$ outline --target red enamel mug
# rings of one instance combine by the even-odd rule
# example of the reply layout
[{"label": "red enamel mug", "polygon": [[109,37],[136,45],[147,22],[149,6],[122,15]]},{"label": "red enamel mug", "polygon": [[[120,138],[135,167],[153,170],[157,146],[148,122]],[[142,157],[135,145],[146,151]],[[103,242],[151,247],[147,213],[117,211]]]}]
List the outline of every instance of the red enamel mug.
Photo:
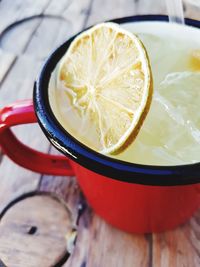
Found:
[{"label": "red enamel mug", "polygon": [[[0,110],[0,145],[5,153],[16,163],[30,170],[46,174],[70,176],[75,175],[84,194],[88,202],[96,213],[112,225],[125,231],[137,233],[142,233],[159,232],[171,229],[185,222],[200,206],[200,163],[177,166],[153,166],[134,164],[110,158],[100,154],[83,145],[72,136],[59,124],[52,111],[49,103],[48,94],[48,85],[51,74],[57,63],[65,53],[74,37],[73,37],[54,51],[47,60],[34,87],[34,93],[33,100],[21,101],[6,107]],[[39,123],[44,133],[49,140],[65,156],[53,156],[38,152],[26,146],[15,137],[10,128],[13,126],[28,123]],[[168,17],[157,15],[147,15],[124,18],[115,20],[118,23],[132,23],[140,21],[166,21]],[[186,24],[200,28],[200,22],[188,19],[186,19]]]}]

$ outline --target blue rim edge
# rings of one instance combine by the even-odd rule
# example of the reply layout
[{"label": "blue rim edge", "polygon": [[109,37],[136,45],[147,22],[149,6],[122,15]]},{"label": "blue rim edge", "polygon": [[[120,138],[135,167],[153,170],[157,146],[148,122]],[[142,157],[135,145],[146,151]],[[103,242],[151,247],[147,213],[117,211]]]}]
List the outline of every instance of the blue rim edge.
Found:
[{"label": "blue rim edge", "polygon": [[[84,167],[102,175],[124,182],[140,184],[146,185],[167,186],[186,185],[198,183],[200,182],[200,163],[176,166],[158,166],[135,164],[122,161],[105,156],[89,148],[82,144],[72,136],[62,127],[53,114],[48,99],[48,85],[51,74],[60,58],[62,57],[68,48],[71,42],[79,33],[78,34],[69,39],[55,50],[47,59],[34,86],[33,96],[36,115],[39,123],[44,133],[51,143],[61,152]],[[164,15],[141,15],[137,16],[133,16],[115,19],[111,21],[121,24],[122,23],[145,21],[168,21],[168,17]],[[196,21],[191,19],[185,19],[186,24],[192,26],[200,28],[200,21]],[[90,179],[94,179],[91,176]]]}]

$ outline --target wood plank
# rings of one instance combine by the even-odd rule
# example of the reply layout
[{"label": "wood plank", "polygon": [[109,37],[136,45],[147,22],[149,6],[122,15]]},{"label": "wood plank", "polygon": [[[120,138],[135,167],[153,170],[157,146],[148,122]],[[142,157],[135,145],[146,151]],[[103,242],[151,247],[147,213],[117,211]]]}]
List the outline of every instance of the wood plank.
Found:
[{"label": "wood plank", "polygon": [[[32,96],[32,90],[34,81],[39,72],[43,60],[32,52],[37,49],[31,44],[34,43],[35,38],[23,39],[18,38],[15,42],[12,40],[16,45],[19,44],[26,48],[21,52],[26,53],[27,48],[30,54],[17,55],[15,60],[11,63],[12,67],[4,79],[1,85],[0,92],[0,107],[20,99],[31,98]],[[1,158],[0,187],[0,210],[17,196],[25,192],[36,190],[39,183],[41,175],[23,169],[17,166],[6,157]],[[23,126],[17,127],[13,130],[22,141],[32,147],[40,150],[48,152],[49,148],[49,143],[44,136],[39,127],[30,125],[31,126]],[[28,6],[30,2],[17,1],[19,10],[26,12],[26,8],[31,9],[25,14],[29,15],[31,11],[33,14],[42,13],[47,5],[47,1],[36,1],[35,4]],[[31,37],[37,31],[43,31],[47,29],[43,27],[41,29],[42,24],[35,24],[31,28],[29,34],[25,35]],[[48,52],[51,45],[52,50],[55,46],[54,39],[50,42],[48,38],[48,47],[43,47],[44,53]],[[4,63],[6,62],[7,70],[12,60],[4,52]],[[1,12],[6,10],[10,7],[8,6],[4,9],[0,10],[1,16],[1,20],[3,16]],[[10,8],[15,10],[17,6],[14,5]],[[45,38],[46,34],[43,34],[43,41]],[[39,6],[39,2],[41,2],[40,9]],[[23,35],[23,29],[22,29],[21,35]],[[22,8],[20,4],[22,4]]]},{"label": "wood plank", "polygon": [[153,266],[156,267],[172,267],[170,266],[176,267],[185,266],[192,267],[196,267],[200,266],[200,238],[199,240],[200,232],[200,209],[190,221],[176,229],[177,230],[167,232],[162,234],[153,234]]},{"label": "wood plank", "polygon": [[[34,80],[41,66],[42,60],[36,58],[36,55],[34,54],[35,46],[39,40],[37,33],[41,31],[40,37],[41,39],[41,34],[48,30],[48,25],[51,29],[52,24],[45,24],[44,28],[42,22],[35,35],[29,43],[24,52],[28,51],[27,55],[22,55],[18,57],[12,69],[2,85],[0,93],[0,106],[3,106],[18,99],[28,98],[32,96],[32,88]],[[6,192],[6,194],[0,194],[0,210],[18,195],[36,189],[39,182],[40,174],[36,174],[16,166],[6,157],[4,157],[1,163],[1,171],[0,175],[1,187],[2,192]],[[15,132],[25,143],[43,151],[48,151],[49,145],[38,127],[19,126]],[[73,7],[68,14],[66,8],[66,7],[66,1],[62,12],[66,12],[66,16],[72,20],[74,16],[80,16],[80,25],[86,14],[80,14],[83,8],[87,9],[88,1],[82,1],[80,5]],[[42,53],[51,47],[51,49],[55,47],[55,34],[52,39],[44,44],[49,45],[41,49]],[[52,0],[49,9],[54,10],[54,16],[60,11],[53,8],[53,2]],[[61,33],[60,36],[68,37],[71,33],[65,34]],[[34,29],[39,25],[35,25],[31,29],[31,35]],[[78,30],[78,20],[74,30]],[[22,43],[26,45],[25,41],[29,41],[23,38]],[[57,33],[55,27],[53,29],[54,33]],[[57,23],[54,26],[59,26]],[[62,9],[61,5],[58,6]]]},{"label": "wood plank", "polygon": [[[20,99],[31,98],[32,94],[33,83],[35,75],[41,63],[36,61],[32,58],[24,56],[19,58],[15,63],[12,69],[5,79],[0,91],[0,106],[2,107],[5,105]],[[16,165],[6,157],[4,156],[1,162],[0,166],[1,170],[0,175],[0,211],[14,198],[22,193],[36,189],[41,175],[26,170]],[[48,142],[40,130],[39,126],[34,125],[28,125],[22,126],[14,127],[14,131],[19,138],[21,140],[26,144],[36,149],[44,151],[48,151],[49,147],[49,143]]]},{"label": "wood plank", "polygon": [[2,32],[7,27],[11,24],[17,21],[25,18],[31,16],[42,14],[44,10],[48,7],[50,0],[33,0],[35,1],[29,0],[24,1],[20,0],[14,0],[16,1],[11,0],[7,0],[5,1],[1,1],[0,4],[0,32]]},{"label": "wood plank", "polygon": [[184,0],[184,5],[185,17],[186,17],[198,20],[200,19],[200,2],[196,1],[196,5],[195,6],[195,1],[188,0]]},{"label": "wood plank", "polygon": [[143,14],[166,14],[167,12],[166,8],[165,1],[155,0],[151,0],[147,1],[143,0],[134,1],[136,2],[136,13],[140,15]]},{"label": "wood plank", "polygon": [[107,20],[113,19],[118,17],[129,16],[135,14],[136,10],[136,5],[134,1],[130,0],[118,0],[114,1],[100,0],[94,0],[92,4],[90,15],[88,20],[87,25],[90,25]]},{"label": "wood plank", "polygon": [[116,266],[120,267],[124,266],[129,267],[135,266],[140,267],[144,267],[149,266],[150,254],[150,247],[148,242],[145,236],[141,235],[132,235],[118,230],[109,225],[104,221],[88,209],[81,217],[80,222],[78,226],[78,233],[75,248],[73,253],[66,263],[63,267],[83,266],[92,267],[109,267]]},{"label": "wood plank", "polygon": [[[43,20],[33,28],[36,33],[31,39],[27,38],[24,46],[20,53],[26,53],[18,58],[11,71],[7,76],[3,83],[2,96],[0,92],[0,100],[3,104],[9,102],[16,97],[20,98],[28,97],[31,92],[23,88],[31,84],[44,56],[61,41],[61,37],[65,35],[64,39],[78,31],[87,25],[113,17],[131,15],[135,12],[142,13],[148,13],[152,12],[159,13],[160,7],[155,12],[152,6],[152,1],[137,1],[136,5],[132,5],[132,1],[96,1],[90,6],[90,1],[84,0],[74,1],[69,5],[64,1],[58,4],[53,0],[48,5],[44,14],[60,15],[66,19],[66,24],[60,19],[61,24],[52,22],[53,33],[57,27],[63,23],[57,37],[49,39],[45,37],[50,46],[46,44],[39,49],[41,51],[34,51],[39,39],[36,35],[40,34],[40,30],[44,31],[48,25]],[[152,266],[151,255],[151,236],[140,236],[123,233],[111,227],[86,208],[84,213],[82,213],[78,225],[78,236],[75,248],[71,256],[65,265],[69,267],[80,266],[94,267],[131,266]],[[27,192],[36,188],[39,180],[37,175],[22,170],[10,163],[6,162],[3,158],[1,167],[0,180],[3,185],[0,189],[0,202],[2,199],[2,209],[6,203],[23,192]],[[80,213],[80,206],[85,206],[76,183],[75,179],[62,177],[51,177],[43,176],[41,183],[41,190],[56,192],[61,199],[65,200],[72,211],[73,217],[75,223]],[[32,146],[39,147],[43,146],[44,151],[46,146],[40,138],[38,133],[33,131],[31,127],[28,132],[34,134],[30,137],[24,134],[24,130],[18,130],[18,134],[24,138],[27,136],[26,143],[33,141]],[[173,266],[171,265],[164,265],[171,250],[165,254],[162,250],[162,256],[166,260],[159,262],[159,257],[153,254],[153,262],[157,264],[161,262],[163,267]],[[175,240],[181,236],[182,232],[175,235],[173,233],[167,238]],[[153,253],[157,250],[156,245],[157,243],[160,249],[162,244],[156,242],[156,239],[154,235],[154,246]],[[191,246],[184,245],[183,251],[189,250]],[[24,70],[23,79],[17,80],[18,74],[22,75]],[[177,261],[184,266],[186,259]],[[195,240],[195,246],[200,247],[197,238]],[[16,89],[13,88],[15,84],[19,95],[16,96]],[[193,232],[188,231],[191,240]],[[21,267],[30,267],[21,263]],[[32,74],[30,77],[28,72],[32,70]],[[190,259],[193,255],[188,253]],[[36,260],[40,259],[37,254]],[[30,179],[32,182],[25,182]],[[38,5],[40,1],[35,1]],[[185,241],[184,237],[180,240]],[[88,12],[91,16],[87,16]],[[1,193],[6,191],[6,194]],[[18,3],[22,1],[15,1]],[[21,85],[23,89],[20,89]],[[37,207],[33,209],[37,210]]]},{"label": "wood plank", "polygon": [[[31,97],[32,93],[32,87],[34,79],[41,65],[41,55],[33,53],[35,48],[33,44],[37,44],[37,36],[33,36],[30,41],[24,42],[25,45],[21,51],[24,55],[18,55],[17,60],[15,61],[11,70],[3,81],[0,93],[0,104],[2,106],[15,100],[24,98]],[[0,182],[0,210],[4,209],[7,204],[15,198],[25,192],[29,192],[36,189],[38,185],[40,176],[39,174],[34,174],[15,165],[6,157],[4,157],[1,163]],[[23,127],[17,127],[16,132],[19,137],[22,138],[25,143],[30,144],[32,147],[39,148],[44,151],[48,151],[49,147],[39,133],[37,128],[35,131],[31,125],[29,128],[21,126]],[[44,251],[40,254],[33,251],[34,261],[27,262],[26,247],[15,244],[18,250],[19,260],[17,257],[18,266],[22,267],[33,266],[45,266],[44,264],[39,264]],[[88,1],[82,1],[80,5],[72,8],[68,15],[65,7],[63,11],[71,20],[75,16],[80,17],[80,21],[84,21],[85,13],[82,13],[82,9],[86,10]],[[48,49],[51,44],[51,49],[55,47],[55,40],[57,41],[55,34],[49,43],[48,39],[48,47],[45,46],[43,50],[47,48]],[[46,266],[52,266],[55,262],[52,258],[51,254],[45,253],[49,255],[45,261],[49,263]],[[37,35],[41,28],[43,32],[47,28],[47,24],[43,28],[43,22],[35,27]],[[64,35],[61,31],[60,36],[66,38],[72,33],[70,32]],[[79,24],[77,19],[77,23],[73,30],[80,30]],[[4,249],[4,255],[10,251],[10,245],[7,246],[6,253]],[[29,239],[25,237],[23,244],[27,243]],[[47,242],[48,240],[43,236],[42,242]],[[7,244],[3,239],[2,244]],[[9,256],[4,260],[10,260]],[[54,32],[56,32],[56,27],[53,28]],[[38,207],[34,207],[35,212]],[[38,244],[36,247],[41,248]],[[48,212],[52,212],[51,208]],[[8,224],[6,221],[6,227]],[[60,247],[60,241],[58,245]],[[2,247],[0,250],[2,253]],[[11,266],[15,266],[13,263]],[[30,90],[26,89],[30,88]],[[34,26],[33,31],[34,33]]]},{"label": "wood plank", "polygon": [[45,192],[50,192],[55,194],[61,201],[65,202],[67,206],[71,212],[74,226],[76,229],[76,224],[79,214],[79,209],[81,208],[82,202],[82,195],[81,195],[79,186],[77,184],[75,177],[66,177],[52,176],[48,176],[44,175],[41,180],[40,189],[40,191]]},{"label": "wood plank", "polygon": [[29,41],[30,42],[26,44],[26,48],[23,51],[24,54],[40,59],[44,59],[49,55],[51,54],[53,50],[66,40],[71,34],[71,25],[69,21],[56,16],[51,16],[53,17],[44,17],[40,19],[40,23],[37,28],[37,29],[34,30],[34,33]]},{"label": "wood plank", "polygon": [[27,196],[13,204],[6,212],[1,219],[0,224],[0,257],[6,266],[15,267],[45,267],[54,266],[60,262],[65,260],[68,256],[66,244],[67,242],[66,238],[72,231],[71,215],[67,207],[56,198],[49,195],[33,195]]},{"label": "wood plank", "polygon": [[[46,35],[46,38],[44,38],[44,32],[46,33],[50,29],[54,34],[53,38],[57,32],[54,27],[52,30],[52,21],[55,27],[59,27],[58,23],[54,23],[57,21],[65,21],[55,17],[51,19],[49,17],[45,17],[46,25],[49,24],[45,29],[41,25],[45,18],[38,16],[44,13],[49,10],[54,10],[53,15],[58,15],[58,10],[55,9],[55,1],[45,0],[42,1],[38,0],[33,2],[29,1],[24,2],[20,0],[17,1],[5,1],[0,3],[0,44],[1,48],[0,53],[0,60],[1,64],[0,79],[1,82],[7,72],[11,66],[16,55],[20,55],[26,52],[28,43],[33,49],[28,49],[31,55],[36,56],[37,52],[43,55],[42,57],[47,56],[50,51],[58,44],[52,46],[52,42],[49,43],[48,36],[51,36],[51,34]],[[64,1],[58,5],[61,10],[66,11],[66,10],[70,3],[70,0]],[[28,19],[22,23],[14,25],[10,28],[10,25],[26,18]],[[33,36],[37,38],[30,42]],[[65,26],[68,30],[69,25]],[[40,33],[38,37],[38,32]],[[39,49],[35,49],[36,47]]]},{"label": "wood plank", "polygon": [[67,9],[63,12],[62,16],[70,22],[71,26],[70,30],[72,35],[78,32],[84,28],[85,28],[86,23],[89,15],[91,11],[92,2],[97,0],[78,0],[74,1],[72,0],[71,4],[70,4],[68,9]]},{"label": "wood plank", "polygon": [[[167,10],[166,6],[165,1],[155,0],[148,0],[150,1],[142,0],[136,0],[135,3],[135,8],[136,14],[167,14]],[[183,0],[184,6],[184,16],[190,18],[191,18],[199,20],[200,16],[200,4],[198,8],[194,3],[193,0]]]},{"label": "wood plank", "polygon": [[[64,21],[58,19],[58,22],[53,20],[49,21],[49,26],[45,21],[45,19],[40,21],[40,24],[33,24],[29,31],[28,37],[35,33],[31,40],[25,38],[18,42],[18,46],[26,49],[18,50],[25,54],[21,55],[18,55],[8,75],[4,80],[0,89],[0,107],[15,101],[19,99],[30,98],[32,97],[32,90],[34,81],[40,70],[43,59],[43,55],[47,55],[50,50],[54,49],[57,44],[62,41],[58,38],[61,37],[65,39],[71,35],[69,24],[65,24],[68,33],[64,34],[64,25],[62,28],[62,32],[57,31],[55,27],[59,27],[59,23]],[[12,200],[12,199],[21,194],[36,189],[40,179],[40,174],[36,174],[14,165],[7,157],[3,157],[0,167],[1,168],[0,177],[0,191],[7,192],[6,194],[0,193],[0,210]],[[49,144],[38,126],[21,126],[14,129],[15,132],[19,138],[32,147],[47,152],[49,149]],[[63,1],[63,11],[70,21],[75,17],[80,17],[80,25],[84,18],[85,14],[82,14],[82,8],[86,9],[89,2],[87,1],[80,1],[80,5],[72,6],[70,12],[67,12],[66,5],[69,1]],[[31,8],[33,14],[41,13],[44,9],[44,2],[41,3],[42,8],[38,9],[39,2],[36,3]],[[54,8],[56,1],[53,0],[48,7],[51,12],[55,15],[61,10]],[[50,40],[47,33],[49,27],[51,30],[51,26],[54,34]],[[23,3],[25,6],[18,8],[25,11],[27,6]],[[78,30],[77,28],[79,24],[77,19],[76,27],[73,30]],[[23,35],[24,27],[21,30],[21,35]],[[61,3],[58,7],[62,9]],[[40,49],[34,49],[39,46]],[[20,34],[20,28],[18,32]],[[15,10],[16,6],[13,7]],[[7,10],[8,7],[4,9]]]},{"label": "wood plank", "polygon": [[[59,15],[57,16],[68,18],[63,15],[69,8],[73,1],[74,0],[59,0],[59,5],[57,0],[52,0],[49,4],[44,13],[44,14]],[[76,4],[76,12],[80,13],[80,7],[77,7],[81,4],[82,7],[87,7],[88,3],[87,1],[83,0],[83,1],[78,0]],[[82,5],[81,3],[82,2]]]},{"label": "wood plank", "polygon": [[[30,17],[33,17],[43,13],[49,4],[50,0],[36,1],[33,2],[29,0],[25,2],[18,0],[13,2],[9,1],[4,1],[1,7],[0,12],[0,31],[1,35],[0,36],[1,46],[3,50],[13,53],[17,54],[21,54],[32,35],[34,31],[40,24],[40,20],[34,19],[29,20]],[[20,21],[25,19],[21,24]]]},{"label": "wood plank", "polygon": [[23,55],[19,57],[18,57],[11,70],[9,74],[6,78],[1,86],[0,91],[0,107],[3,107],[5,105],[15,101],[18,100],[26,98],[31,98],[32,96],[32,91],[35,79],[37,76],[41,66],[42,62],[38,60],[35,60],[35,58],[29,56]]},{"label": "wood plank", "polygon": [[15,55],[12,54],[4,51],[1,48],[0,51],[0,61],[1,65],[0,72],[0,84],[1,82],[4,78],[13,62],[15,59]]}]

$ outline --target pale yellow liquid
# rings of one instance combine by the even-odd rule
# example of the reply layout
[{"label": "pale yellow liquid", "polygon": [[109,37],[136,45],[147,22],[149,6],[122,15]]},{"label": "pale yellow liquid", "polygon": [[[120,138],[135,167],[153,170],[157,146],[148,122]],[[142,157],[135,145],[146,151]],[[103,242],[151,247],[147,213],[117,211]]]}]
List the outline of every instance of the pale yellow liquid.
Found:
[{"label": "pale yellow liquid", "polygon": [[[192,56],[195,52],[200,50],[200,30],[194,28],[166,23],[152,22],[147,22],[143,23],[128,23],[121,26],[137,34],[143,42],[149,55],[152,68],[154,84],[154,91],[153,98],[150,110],[138,135],[135,140],[125,151],[114,157],[118,159],[134,163],[153,165],[178,165],[188,163],[192,163],[200,161],[200,67],[198,61]],[[90,128],[88,131],[81,134],[81,127],[79,119],[76,114],[67,109],[66,100],[63,99],[64,95],[57,95],[55,88],[54,77],[55,73],[53,73],[49,89],[50,97],[50,102],[55,115],[60,122],[73,136],[92,147],[95,139],[94,129]],[[65,108],[62,104],[65,103]]]}]

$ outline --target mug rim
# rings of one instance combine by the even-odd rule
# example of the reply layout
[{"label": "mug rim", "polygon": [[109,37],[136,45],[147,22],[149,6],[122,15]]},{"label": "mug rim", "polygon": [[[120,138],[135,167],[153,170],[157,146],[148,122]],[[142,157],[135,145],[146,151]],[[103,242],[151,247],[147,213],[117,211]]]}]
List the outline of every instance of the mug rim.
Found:
[{"label": "mug rim", "polygon": [[[48,92],[49,82],[51,74],[58,62],[64,54],[73,40],[80,32],[79,33],[70,38],[61,45],[49,56],[44,64],[37,80],[34,85],[33,96],[35,112],[40,126],[52,145],[56,147],[61,152],[80,165],[88,169],[104,176],[123,182],[133,183],[147,185],[165,186],[186,185],[198,183],[200,182],[200,162],[191,164],[181,165],[160,166],[154,165],[146,165],[128,162],[112,158],[101,154],[81,143],[66,131],[58,121],[52,111],[49,101]],[[125,17],[109,20],[120,24],[125,23],[144,21],[168,21],[168,16],[164,15],[138,15],[134,16]],[[200,28],[200,21],[185,18],[186,25]]]}]

